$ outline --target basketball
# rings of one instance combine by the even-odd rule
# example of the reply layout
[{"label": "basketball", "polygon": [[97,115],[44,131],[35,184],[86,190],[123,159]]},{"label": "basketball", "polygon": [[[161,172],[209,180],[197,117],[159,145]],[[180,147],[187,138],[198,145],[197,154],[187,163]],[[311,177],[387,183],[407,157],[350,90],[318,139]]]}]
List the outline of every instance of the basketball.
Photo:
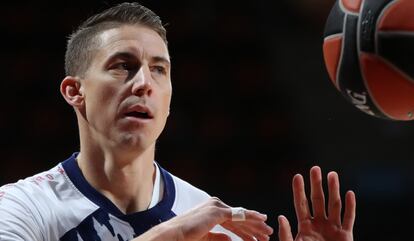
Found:
[{"label": "basketball", "polygon": [[414,120],[414,0],[337,0],[332,8],[325,25],[323,48],[324,61],[329,77],[335,86],[347,100],[360,110],[370,115],[384,119],[399,120]]}]

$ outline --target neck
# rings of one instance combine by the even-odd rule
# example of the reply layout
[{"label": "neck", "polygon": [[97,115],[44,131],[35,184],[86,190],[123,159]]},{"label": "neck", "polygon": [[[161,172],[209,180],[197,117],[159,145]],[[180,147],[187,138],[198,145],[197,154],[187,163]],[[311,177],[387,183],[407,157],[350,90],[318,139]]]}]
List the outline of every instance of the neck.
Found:
[{"label": "neck", "polygon": [[119,209],[125,213],[129,213],[146,210],[150,203],[152,197],[152,193],[155,174],[155,170],[153,162],[154,158],[154,145],[145,151],[136,155],[122,155],[113,151],[95,148],[85,147],[81,146],[81,153],[77,156],[78,164],[87,181],[96,189],[113,202]]}]

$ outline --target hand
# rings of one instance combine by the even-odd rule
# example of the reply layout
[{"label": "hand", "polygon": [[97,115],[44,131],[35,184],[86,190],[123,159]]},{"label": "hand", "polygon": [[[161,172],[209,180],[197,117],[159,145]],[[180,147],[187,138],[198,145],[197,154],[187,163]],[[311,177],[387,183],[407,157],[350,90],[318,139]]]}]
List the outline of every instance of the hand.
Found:
[{"label": "hand", "polygon": [[[325,211],[325,199],[322,184],[322,177],[320,168],[316,166],[310,169],[311,193],[313,216],[311,214],[305,192],[303,177],[299,174],[294,176],[292,186],[293,186],[294,204],[298,221],[298,232],[295,241],[353,241],[353,228],[355,217],[355,211],[356,205],[355,194],[351,191],[347,191],[345,199],[345,207],[343,220],[341,223],[341,203],[338,174],[334,171],[327,174],[329,195],[328,206],[328,216]],[[279,216],[279,241],[293,241],[293,238],[288,220],[283,216]]]},{"label": "hand", "polygon": [[269,235],[273,233],[273,229],[265,223],[267,216],[251,210],[245,210],[246,221],[232,221],[232,214],[231,207],[225,204],[217,198],[210,198],[208,201],[194,208],[182,215],[175,217],[168,221],[156,226],[139,237],[134,241],[156,241],[154,240],[171,241],[231,241],[230,237],[221,233],[213,233],[209,231],[214,228],[218,224],[231,231],[246,241],[265,241],[269,240]]}]

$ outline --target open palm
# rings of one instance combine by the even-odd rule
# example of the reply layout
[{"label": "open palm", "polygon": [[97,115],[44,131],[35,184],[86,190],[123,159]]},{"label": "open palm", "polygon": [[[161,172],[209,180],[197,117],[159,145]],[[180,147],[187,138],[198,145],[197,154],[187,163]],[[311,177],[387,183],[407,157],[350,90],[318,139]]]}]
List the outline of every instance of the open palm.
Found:
[{"label": "open palm", "polygon": [[355,209],[356,205],[355,196],[352,191],[347,191],[345,199],[345,207],[343,220],[341,222],[341,209],[342,207],[339,188],[339,180],[336,172],[330,172],[327,177],[328,181],[329,200],[328,201],[328,212],[325,211],[325,199],[322,186],[322,175],[319,167],[314,167],[310,170],[311,192],[311,197],[313,216],[311,214],[307,198],[306,197],[303,178],[300,174],[294,175],[292,186],[293,186],[294,204],[298,221],[298,233],[294,240],[288,220],[283,216],[279,216],[279,241],[353,241],[353,233],[352,233],[355,217]]}]

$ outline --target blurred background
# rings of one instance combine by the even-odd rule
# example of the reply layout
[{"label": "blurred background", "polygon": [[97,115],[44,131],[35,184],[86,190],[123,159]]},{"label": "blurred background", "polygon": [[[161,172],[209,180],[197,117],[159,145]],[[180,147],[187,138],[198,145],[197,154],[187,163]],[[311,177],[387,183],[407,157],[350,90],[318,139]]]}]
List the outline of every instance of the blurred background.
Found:
[{"label": "blurred background", "polygon": [[[157,160],[164,168],[230,204],[258,210],[269,214],[271,225],[277,229],[276,216],[285,214],[297,230],[291,192],[291,179],[295,173],[302,173],[308,181],[308,169],[314,165],[321,165],[324,174],[334,169],[340,173],[342,194],[349,189],[355,190],[357,198],[357,216],[354,240],[375,241],[409,240],[412,236],[408,231],[413,225],[414,149],[412,145],[414,137],[414,123],[385,121],[368,116],[349,104],[335,89],[329,79],[323,62],[322,49],[324,23],[334,0],[286,0],[272,1],[258,0],[245,3],[238,1],[165,1],[140,1],[161,16],[167,27],[172,64],[173,100],[168,124],[158,143]],[[78,150],[78,135],[75,116],[72,110],[64,101],[59,92],[59,85],[64,76],[64,54],[67,36],[88,16],[114,4],[118,1],[85,1],[49,2],[41,1],[2,3],[0,19],[1,39],[0,52],[1,80],[0,109],[1,141],[0,186],[51,168]]]}]

